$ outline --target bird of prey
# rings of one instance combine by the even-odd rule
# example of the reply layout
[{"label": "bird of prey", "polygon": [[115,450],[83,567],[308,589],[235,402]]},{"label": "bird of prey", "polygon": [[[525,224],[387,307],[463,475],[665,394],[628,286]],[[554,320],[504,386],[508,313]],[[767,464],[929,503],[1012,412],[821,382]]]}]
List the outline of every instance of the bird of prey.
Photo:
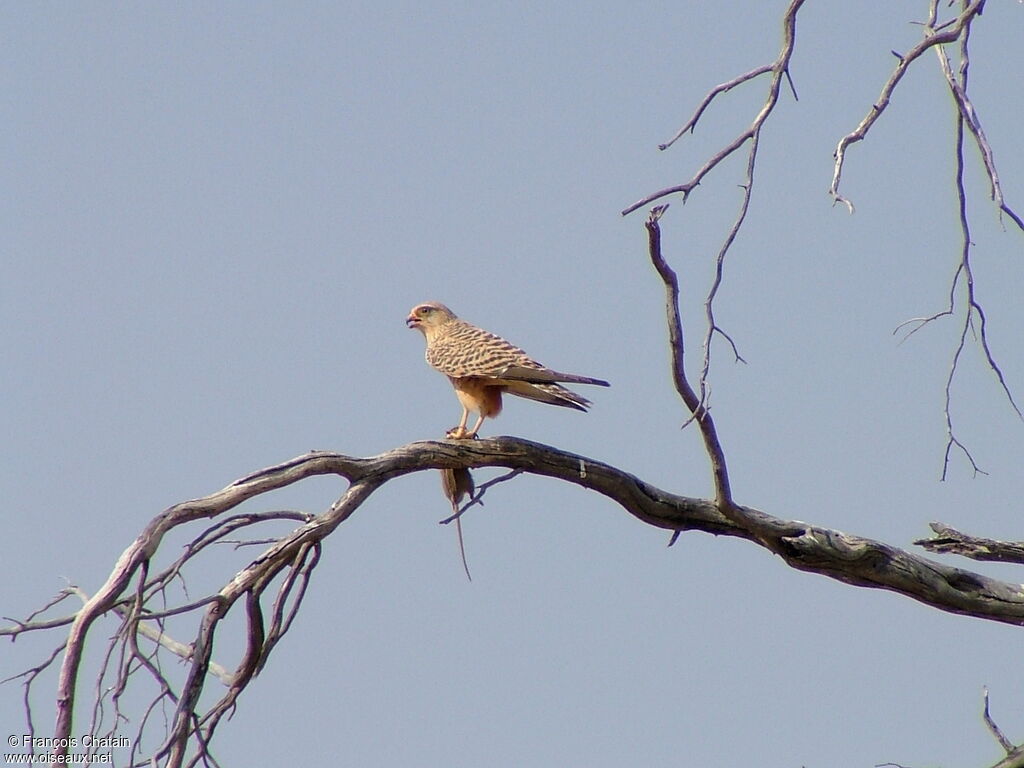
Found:
[{"label": "bird of prey", "polygon": [[[550,404],[586,411],[591,404],[587,399],[562,386],[558,382],[610,386],[606,381],[552,370],[533,360],[522,350],[500,337],[466,322],[441,303],[429,302],[414,306],[406,320],[407,326],[422,331],[426,340],[426,359],[428,364],[448,377],[463,408],[462,417],[458,425],[448,432],[448,438],[474,438],[485,418],[495,418],[502,409],[502,392]],[[470,431],[466,429],[470,412],[476,412],[480,417]]]}]

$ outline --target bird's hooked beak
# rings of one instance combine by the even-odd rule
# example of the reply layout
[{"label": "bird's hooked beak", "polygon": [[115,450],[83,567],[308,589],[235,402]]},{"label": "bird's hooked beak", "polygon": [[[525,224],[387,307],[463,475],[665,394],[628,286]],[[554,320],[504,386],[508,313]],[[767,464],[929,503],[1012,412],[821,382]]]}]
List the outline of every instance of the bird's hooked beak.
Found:
[{"label": "bird's hooked beak", "polygon": [[419,318],[414,315],[410,314],[406,319],[406,323],[407,327],[412,328],[419,328],[421,322]]}]

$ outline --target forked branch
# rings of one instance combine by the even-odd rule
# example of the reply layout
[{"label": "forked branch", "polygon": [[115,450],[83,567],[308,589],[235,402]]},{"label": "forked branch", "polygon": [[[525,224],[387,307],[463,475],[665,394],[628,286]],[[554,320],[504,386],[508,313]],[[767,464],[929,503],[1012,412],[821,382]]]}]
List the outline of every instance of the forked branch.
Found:
[{"label": "forked branch", "polygon": [[957,41],[983,9],[986,0],[975,0],[967,5],[955,20],[939,25],[937,21],[937,0],[932,0],[929,20],[922,25],[924,38],[903,55],[897,54],[898,63],[882,88],[878,98],[855,129],[841,138],[834,153],[835,161],[832,181],[829,192],[835,202],[845,204],[852,213],[854,205],[839,193],[842,172],[847,150],[851,145],[864,139],[872,127],[885,111],[897,86],[914,62],[930,48]]},{"label": "forked branch", "polygon": [[[717,433],[714,421],[706,402],[703,376],[699,396],[689,381],[685,363],[685,336],[679,308],[679,284],[677,275],[662,255],[660,219],[668,207],[664,205],[653,208],[647,220],[649,257],[665,287],[665,308],[668,331],[668,342],[671,353],[673,381],[678,394],[691,414],[690,419],[698,424],[711,465],[718,506],[724,510],[732,510],[733,502],[725,454]],[[669,543],[673,543],[678,535],[678,530]]]},{"label": "forked branch", "polygon": [[750,125],[708,159],[689,180],[681,184],[671,186],[643,197],[623,210],[622,215],[627,215],[664,197],[679,193],[683,195],[684,202],[692,191],[708,173],[747,142],[757,136],[776,105],[784,78],[789,79],[789,64],[795,47],[796,21],[797,14],[805,0],[791,0],[783,18],[783,46],[776,60],[770,64],[760,66],[712,89],[705,97],[690,120],[666,143],[659,145],[659,149],[667,149],[686,133],[694,130],[701,116],[715,98],[737,86],[755,79],[762,75],[771,74],[766,100]]},{"label": "forked branch", "polygon": [[[158,707],[172,708],[163,742],[151,755],[132,754],[134,765],[155,761],[171,767],[216,762],[209,749],[218,723],[229,713],[291,624],[318,560],[322,541],[357,510],[382,484],[409,473],[426,470],[496,467],[555,478],[601,493],[644,523],[675,532],[697,531],[746,539],[778,555],[787,565],[859,586],[887,589],[948,612],[1024,626],[1024,588],[931,561],[884,543],[770,515],[750,507],[672,494],[606,463],[520,439],[503,437],[486,440],[453,440],[411,443],[378,456],[359,458],[328,452],[311,453],[250,475],[209,496],[178,504],[157,515],[122,555],[105,585],[73,616],[66,641],[47,661],[22,676],[31,681],[65,650],[58,692],[60,708],[55,735],[58,739],[70,736],[72,714],[83,706],[76,698],[85,642],[101,617],[114,613],[123,622],[107,651],[107,659],[122,658],[116,684],[114,722],[103,725],[102,693],[98,687],[93,728],[115,731],[124,723],[116,709],[116,700],[141,669],[157,684],[157,693],[140,722],[135,745]],[[281,536],[256,559],[228,579],[219,592],[183,605],[157,608],[149,603],[167,595],[150,589],[163,574],[148,576],[148,562],[156,555],[163,535],[176,527],[209,519],[233,523],[244,516],[226,514],[253,497],[326,473],[348,480],[348,490],[321,515],[305,517],[297,528]],[[240,614],[247,628],[248,646],[232,672],[217,674],[228,690],[213,702],[201,694],[212,677],[214,638],[232,609]],[[166,641],[143,629],[173,615],[179,623],[191,616],[197,625],[190,644]],[[36,615],[0,631],[0,636],[60,630],[60,626]],[[178,666],[159,664],[159,651],[170,651],[185,662],[183,671]],[[261,599],[271,587],[277,592],[268,612]],[[157,643],[148,650],[140,651],[139,636]]]},{"label": "forked branch", "polygon": [[[989,344],[985,312],[976,295],[971,257],[973,244],[968,213],[964,149],[965,135],[969,132],[978,148],[990,183],[991,197],[999,206],[1000,216],[1007,215],[1024,231],[1020,218],[1005,202],[991,149],[976,110],[968,94],[970,59],[969,50],[971,5],[966,4],[961,16],[943,32],[958,30],[960,61],[957,74],[954,70],[944,47],[934,46],[940,67],[957,109],[956,115],[954,153],[956,164],[955,184],[960,230],[960,256],[950,288],[947,307],[929,316],[906,321],[896,328],[894,334],[909,326],[905,339],[941,317],[956,316],[958,304],[963,307],[957,343],[946,379],[944,410],[947,436],[941,478],[946,479],[953,449],[960,451],[970,464],[975,474],[984,473],[965,444],[957,437],[952,412],[952,388],[970,333],[980,347],[989,369],[995,374],[1005,397],[1018,417],[1024,421],[1024,415],[1018,405]],[[936,29],[937,3],[933,0],[926,30]],[[979,14],[983,4],[978,3],[973,13]]]}]

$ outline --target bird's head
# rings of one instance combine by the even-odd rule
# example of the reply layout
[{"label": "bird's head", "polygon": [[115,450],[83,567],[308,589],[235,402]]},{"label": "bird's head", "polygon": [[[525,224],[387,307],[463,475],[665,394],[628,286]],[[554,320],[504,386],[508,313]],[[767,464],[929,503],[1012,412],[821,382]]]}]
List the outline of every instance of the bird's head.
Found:
[{"label": "bird's head", "polygon": [[446,306],[438,302],[427,302],[416,306],[412,309],[406,319],[406,323],[408,327],[417,329],[427,335],[451,321],[456,319],[456,315]]}]

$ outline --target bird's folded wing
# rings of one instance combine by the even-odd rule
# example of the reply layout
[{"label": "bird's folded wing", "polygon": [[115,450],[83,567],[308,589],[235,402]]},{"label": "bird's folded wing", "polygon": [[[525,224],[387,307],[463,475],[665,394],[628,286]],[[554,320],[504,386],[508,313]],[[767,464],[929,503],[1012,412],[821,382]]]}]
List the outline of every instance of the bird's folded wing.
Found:
[{"label": "bird's folded wing", "polygon": [[611,385],[606,381],[594,378],[571,374],[563,373],[544,368],[537,369],[519,365],[510,365],[495,374],[495,378],[503,379],[511,381],[521,381],[533,383],[553,383],[558,382],[588,384],[607,387]]}]

